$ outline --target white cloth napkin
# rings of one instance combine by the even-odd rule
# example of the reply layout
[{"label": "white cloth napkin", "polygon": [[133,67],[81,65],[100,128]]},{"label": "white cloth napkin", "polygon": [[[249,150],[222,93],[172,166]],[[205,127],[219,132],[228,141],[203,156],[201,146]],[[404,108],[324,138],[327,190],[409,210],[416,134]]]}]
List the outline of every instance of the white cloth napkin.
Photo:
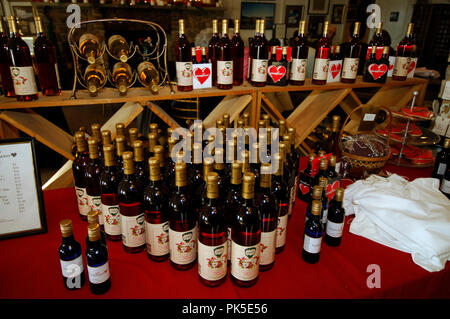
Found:
[{"label": "white cloth napkin", "polygon": [[439,180],[432,178],[419,178],[410,182],[399,176],[394,174],[387,178],[371,175],[367,179],[358,181],[346,188],[343,204],[347,215],[356,215],[349,228],[351,232],[392,248],[411,253],[413,261],[420,266],[430,272],[442,270],[445,266],[446,261],[450,259],[450,200],[439,191]]}]

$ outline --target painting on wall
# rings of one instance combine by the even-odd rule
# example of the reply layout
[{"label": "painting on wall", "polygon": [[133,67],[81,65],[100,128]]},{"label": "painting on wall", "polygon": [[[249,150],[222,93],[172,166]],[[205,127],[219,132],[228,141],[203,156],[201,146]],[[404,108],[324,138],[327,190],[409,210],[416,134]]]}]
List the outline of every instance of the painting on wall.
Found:
[{"label": "painting on wall", "polygon": [[309,0],[308,13],[309,14],[321,14],[326,15],[328,14],[329,6],[329,0]]},{"label": "painting on wall", "polygon": [[334,24],[342,24],[344,20],[345,6],[346,5],[340,4],[334,4],[333,6],[331,18],[331,23]]},{"label": "painting on wall", "polygon": [[303,6],[286,6],[285,21],[287,27],[298,27],[299,23],[302,18],[303,14]]},{"label": "painting on wall", "polygon": [[267,3],[245,2],[241,2],[241,29],[254,29],[256,24],[256,20],[262,18],[266,21],[265,25],[266,29],[272,28],[274,20],[275,7],[275,3]]},{"label": "painting on wall", "polygon": [[397,22],[399,17],[399,12],[397,11],[393,12],[390,12],[390,20],[388,21],[393,22]]}]

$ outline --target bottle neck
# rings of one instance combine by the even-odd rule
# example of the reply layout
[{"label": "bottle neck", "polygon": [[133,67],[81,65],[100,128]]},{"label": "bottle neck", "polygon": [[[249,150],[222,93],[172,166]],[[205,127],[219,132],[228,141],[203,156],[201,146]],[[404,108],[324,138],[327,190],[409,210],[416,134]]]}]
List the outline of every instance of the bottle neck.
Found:
[{"label": "bottle neck", "polygon": [[209,198],[208,196],[207,201],[208,206],[217,206],[217,203],[218,199],[216,198]]},{"label": "bottle neck", "polygon": [[101,236],[100,238],[94,241],[89,240],[91,239],[88,240],[90,248],[96,248],[101,246],[101,238],[100,240]]},{"label": "bottle neck", "polygon": [[73,235],[66,237],[62,237],[62,243],[71,243],[75,241],[74,236]]}]

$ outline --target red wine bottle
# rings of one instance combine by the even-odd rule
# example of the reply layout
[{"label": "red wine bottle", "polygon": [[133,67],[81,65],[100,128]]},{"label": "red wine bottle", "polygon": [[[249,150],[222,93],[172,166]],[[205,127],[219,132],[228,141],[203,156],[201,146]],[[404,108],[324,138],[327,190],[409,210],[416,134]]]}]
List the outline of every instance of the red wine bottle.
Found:
[{"label": "red wine bottle", "polygon": [[91,136],[88,141],[89,154],[90,162],[86,169],[86,191],[88,200],[89,210],[98,212],[99,216],[99,224],[102,226],[104,223],[103,215],[101,215],[102,211],[101,200],[100,175],[101,176],[103,170],[103,166],[100,157],[99,159],[98,144],[97,139]]},{"label": "red wine bottle", "polygon": [[368,60],[372,52],[373,45],[374,46],[376,47],[376,60],[378,60],[381,58],[382,52],[385,46],[389,46],[390,44],[387,40],[383,35],[382,29],[383,23],[379,22],[375,33],[372,38],[372,39],[369,43],[369,44],[366,55],[366,60]]},{"label": "red wine bottle", "polygon": [[198,234],[197,225],[197,218],[198,214],[192,204],[188,194],[186,165],[184,162],[180,162],[175,165],[175,187],[174,192],[169,201],[169,237],[170,257],[171,265],[177,270],[186,270],[191,268],[195,265],[197,256],[197,238]]},{"label": "red wine bottle", "polygon": [[218,49],[218,44],[220,40],[220,37],[218,31],[218,21],[219,20],[215,19],[212,22],[212,29],[213,29],[212,33],[213,33],[211,38],[208,44],[208,59],[209,61],[212,65],[212,85],[216,87],[217,81],[217,71]]},{"label": "red wine bottle", "polygon": [[98,224],[88,224],[88,234],[89,244],[86,251],[86,256],[90,289],[92,293],[98,295],[106,293],[111,287],[111,279],[107,248],[102,244],[101,237],[100,228]]},{"label": "red wine bottle", "polygon": [[75,134],[76,145],[77,147],[77,152],[74,160],[72,166],[72,170],[74,178],[75,189],[78,206],[79,213],[82,220],[87,220],[87,214],[89,211],[88,199],[86,191],[86,179],[85,175],[87,167],[90,162],[89,154],[85,136],[85,133],[81,131],[77,131]]},{"label": "red wine bottle", "polygon": [[179,38],[176,44],[176,67],[177,83],[177,87],[178,91],[189,91],[193,90],[192,58],[191,46],[185,35],[185,30],[184,19],[179,19]]},{"label": "red wine bottle", "polygon": [[243,64],[244,62],[244,43],[240,35],[240,22],[237,18],[234,21],[234,35],[231,40],[231,55],[233,63],[233,85],[238,86],[243,84],[244,76]]},{"label": "red wine bottle", "polygon": [[322,38],[317,43],[312,81],[313,84],[321,85],[325,85],[327,80],[329,64],[331,52],[330,42],[327,37],[329,21],[325,21],[324,25]]},{"label": "red wine bottle", "polygon": [[149,177],[148,174],[148,170],[146,167],[144,155],[143,145],[143,141],[139,140],[135,140],[132,145],[133,147],[134,156],[135,168],[135,174],[137,182],[140,184],[139,188],[143,189],[147,186]]},{"label": "red wine bottle", "polygon": [[295,85],[303,85],[305,81],[306,76],[306,72],[308,53],[308,48],[306,35],[305,33],[306,21],[303,20],[299,22],[298,36],[292,39],[292,59],[290,73],[290,84]]},{"label": "red wine bottle", "polygon": [[150,259],[158,262],[166,260],[169,258],[169,234],[168,207],[167,203],[168,197],[167,188],[162,185],[161,178],[160,163],[157,157],[153,157],[148,160],[150,173],[150,184],[145,188],[143,196],[143,205],[146,217],[146,232],[147,254]]},{"label": "red wine bottle", "polygon": [[137,253],[142,251],[146,248],[145,239],[145,215],[142,206],[141,199],[143,190],[136,178],[133,157],[133,153],[129,151],[122,153],[123,160],[124,172],[123,178],[118,187],[118,195],[120,211],[120,215],[122,234],[122,242],[124,250],[129,253]]},{"label": "red wine bottle", "polygon": [[124,172],[123,155],[123,154],[126,150],[126,141],[124,136],[122,135],[117,135],[116,140],[115,138],[116,146],[116,162],[117,172],[119,180],[120,181],[122,180]]},{"label": "red wine bottle", "polygon": [[10,31],[10,38],[8,42],[8,46],[10,55],[10,70],[16,95],[17,101],[30,101],[38,99],[38,94],[34,71],[29,47],[21,37],[17,27],[15,17],[9,15],[8,19],[8,23]]},{"label": "red wine bottle", "polygon": [[104,221],[104,228],[107,240],[118,241],[122,239],[121,231],[119,202],[118,199],[117,192],[119,181],[117,171],[115,164],[114,147],[108,143],[103,147],[104,157],[104,168],[100,178],[101,199],[102,207],[102,213]]},{"label": "red wine bottle", "polygon": [[251,37],[248,39],[249,43],[249,49],[248,62],[246,79],[250,84],[251,79],[252,69],[252,54],[255,40],[259,38],[260,36],[260,21],[258,18],[256,21],[255,29],[255,33],[254,37]]},{"label": "red wine bottle", "polygon": [[11,63],[10,58],[8,46],[9,37],[5,31],[3,23],[3,19],[0,19],[0,76],[3,92],[4,97],[15,97],[14,87],[11,75],[10,68]]},{"label": "red wine bottle", "polygon": [[243,185],[242,196],[243,202],[236,214],[233,224],[231,236],[232,240],[231,259],[231,280],[237,285],[243,287],[249,287],[257,283],[259,272],[260,253],[261,231],[261,218],[255,205],[254,200],[254,174],[246,171],[243,178]]},{"label": "red wine bottle", "polygon": [[217,44],[217,79],[216,84],[219,89],[231,89],[233,85],[233,62],[231,54],[231,42],[228,36],[228,20],[223,18],[222,23],[222,36]]},{"label": "red wine bottle", "polygon": [[341,82],[346,83],[354,83],[356,79],[362,47],[360,37],[359,38],[360,22],[355,22],[352,38],[348,45],[344,46],[344,50],[343,55],[344,57],[342,69]]},{"label": "red wine bottle", "polygon": [[51,41],[46,36],[43,29],[41,18],[37,16],[35,19],[37,35],[34,45],[34,56],[35,56],[40,86],[42,90],[43,95],[50,96],[60,95],[62,91],[61,88],[59,75],[55,47]]},{"label": "red wine bottle", "polygon": [[269,49],[268,42],[264,35],[265,27],[265,20],[259,20],[260,24],[259,31],[259,35],[254,38],[252,45],[252,49],[250,53],[251,57],[251,68],[250,85],[257,87],[262,87],[266,85],[267,77],[267,71],[268,57]]},{"label": "red wine bottle", "polygon": [[311,202],[312,198],[312,192],[314,184],[314,179],[312,176],[312,162],[315,158],[314,154],[310,154],[308,158],[308,161],[307,168],[301,172],[300,171],[299,177],[297,197],[300,200],[306,203],[307,203]]},{"label": "red wine bottle", "polygon": [[402,81],[406,80],[408,73],[411,61],[413,54],[415,42],[414,43],[413,28],[414,24],[409,22],[405,38],[397,45],[396,54],[393,71],[392,78],[394,80]]},{"label": "red wine bottle", "polygon": [[215,172],[209,172],[207,178],[207,201],[200,211],[199,224],[198,255],[198,272],[200,282],[206,286],[211,287],[215,287],[220,285],[226,280],[227,270],[227,230],[223,206],[219,203],[219,175]]},{"label": "red wine bottle", "polygon": [[313,264],[318,262],[320,258],[321,243],[322,239],[323,229],[320,216],[321,212],[322,204],[318,201],[314,200],[312,204],[311,213],[311,217],[305,222],[304,237],[302,255],[303,260],[309,263]]},{"label": "red wine bottle", "polygon": [[277,230],[276,249],[276,253],[281,253],[284,249],[286,241],[286,237],[288,221],[288,213],[289,191],[289,187],[286,182],[283,176],[284,167],[284,162],[283,155],[279,154],[275,154],[274,157],[278,164],[278,169],[274,176],[273,181],[273,194],[277,197],[278,213]]},{"label": "red wine bottle", "polygon": [[344,188],[336,188],[335,199],[331,200],[328,209],[328,221],[326,225],[324,239],[326,244],[330,246],[339,246],[341,242],[344,225],[345,215],[345,211],[342,205],[344,194]]}]

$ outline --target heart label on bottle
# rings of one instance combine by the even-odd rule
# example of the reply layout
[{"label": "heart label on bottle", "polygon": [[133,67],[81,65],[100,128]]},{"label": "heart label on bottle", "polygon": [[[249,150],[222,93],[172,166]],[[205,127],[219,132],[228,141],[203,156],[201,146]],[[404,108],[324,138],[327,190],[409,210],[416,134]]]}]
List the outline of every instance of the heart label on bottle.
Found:
[{"label": "heart label on bottle", "polygon": [[369,73],[371,74],[374,80],[376,80],[383,76],[388,70],[388,68],[386,64],[378,64],[372,63],[374,64],[370,64],[368,68]]},{"label": "heart label on bottle", "polygon": [[408,70],[407,78],[413,78],[414,76],[415,71],[417,64],[417,58],[412,58],[411,61],[410,66]]},{"label": "heart label on bottle", "polygon": [[308,193],[309,192],[309,188],[308,186],[304,184],[301,184],[299,185],[301,193],[304,195]]},{"label": "heart label on bottle", "polygon": [[387,77],[392,77],[392,75],[394,67],[395,60],[395,56],[389,56],[389,65]]},{"label": "heart label on bottle", "polygon": [[333,78],[333,79],[340,73],[341,69],[341,65],[339,64],[340,65],[333,64],[331,68],[330,69],[331,74]]},{"label": "heart label on bottle", "polygon": [[339,183],[338,179],[331,184],[328,184],[327,186],[326,193],[329,201],[332,200],[335,194],[336,189],[338,188],[340,183]]},{"label": "heart label on bottle", "polygon": [[279,66],[271,65],[270,67],[269,65],[268,72],[269,76],[273,79],[274,83],[276,83],[286,75],[286,69],[285,67],[281,65]]},{"label": "heart label on bottle", "polygon": [[334,61],[330,61],[327,78],[327,83],[335,82],[339,82],[340,81],[342,65],[343,60],[336,60]]},{"label": "heart label on bottle", "polygon": [[193,84],[193,88],[195,89],[206,88],[210,88],[212,87],[211,64],[209,63],[204,63],[202,64],[194,64],[193,67],[193,77],[194,79]]}]

